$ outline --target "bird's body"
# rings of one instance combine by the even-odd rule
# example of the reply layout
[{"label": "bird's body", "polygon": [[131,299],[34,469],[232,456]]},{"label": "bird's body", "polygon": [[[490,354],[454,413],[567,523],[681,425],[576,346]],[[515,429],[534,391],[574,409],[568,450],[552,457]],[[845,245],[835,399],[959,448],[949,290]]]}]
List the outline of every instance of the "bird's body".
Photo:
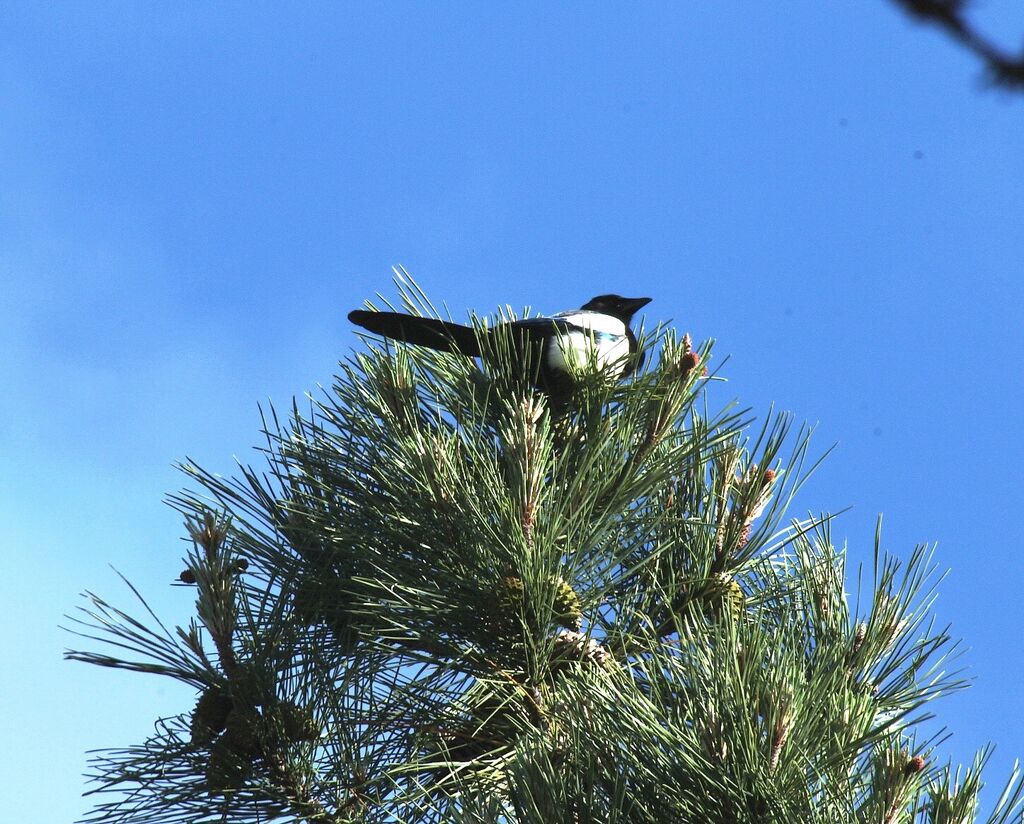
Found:
[{"label": "bird's body", "polygon": [[567,324],[546,348],[545,357],[548,368],[574,373],[585,367],[589,358],[594,358],[599,371],[611,370],[616,364],[625,369],[627,364],[618,364],[630,356],[635,348],[635,340],[627,324],[615,317],[598,312],[586,310],[577,310],[555,314],[550,320]]},{"label": "bird's body", "polygon": [[[649,302],[650,298],[624,298],[617,295],[604,295],[593,298],[579,309],[553,315],[512,321],[501,326],[512,333],[514,345],[528,352],[527,363],[539,387],[549,392],[559,391],[590,367],[620,379],[630,375],[642,362],[642,356],[636,359],[637,340],[629,325],[634,313]],[[476,330],[471,327],[431,318],[425,318],[393,312],[375,312],[358,310],[349,314],[350,321],[376,334],[414,344],[473,357],[481,356],[481,340]]]}]

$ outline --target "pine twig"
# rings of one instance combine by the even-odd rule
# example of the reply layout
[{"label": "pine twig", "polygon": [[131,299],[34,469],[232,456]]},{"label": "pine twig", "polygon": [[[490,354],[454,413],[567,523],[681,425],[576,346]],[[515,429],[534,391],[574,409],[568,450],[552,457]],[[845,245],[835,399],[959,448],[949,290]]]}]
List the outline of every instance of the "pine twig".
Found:
[{"label": "pine twig", "polygon": [[1024,50],[1017,54],[1013,54],[999,47],[983,35],[968,22],[964,12],[967,4],[964,0],[892,0],[911,17],[936,25],[982,60],[990,76],[995,84],[1018,91],[1024,92]]}]

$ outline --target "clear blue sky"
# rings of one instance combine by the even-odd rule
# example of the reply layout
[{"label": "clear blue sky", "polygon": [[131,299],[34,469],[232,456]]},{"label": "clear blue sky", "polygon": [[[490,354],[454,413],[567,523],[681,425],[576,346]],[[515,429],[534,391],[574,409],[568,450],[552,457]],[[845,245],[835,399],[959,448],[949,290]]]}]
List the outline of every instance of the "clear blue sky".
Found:
[{"label": "clear blue sky", "polygon": [[[772,403],[818,425],[818,449],[840,445],[799,499],[803,510],[853,508],[835,528],[865,558],[876,513],[886,513],[885,546],[905,556],[916,542],[939,541],[938,563],[949,570],[936,611],[967,643],[974,688],[936,707],[955,735],[946,751],[963,760],[988,739],[999,743],[989,781],[999,783],[1023,748],[1020,519],[1024,493],[1021,416],[1024,99],[981,89],[976,63],[939,35],[913,26],[885,2],[621,4],[517,4],[516,11],[472,3],[308,4],[287,15],[280,4],[43,3],[6,1],[0,10],[0,494],[5,569],[0,581],[6,673],[2,681],[4,816],[10,820],[67,821],[81,815],[85,749],[133,743],[149,733],[154,718],[188,708],[190,692],[150,679],[60,661],[72,639],[55,628],[85,588],[130,603],[108,563],[126,573],[170,622],[187,620],[189,591],[167,586],[180,570],[182,528],[161,498],[183,482],[171,463],[188,455],[214,470],[231,471],[233,456],[254,459],[261,400],[280,403],[330,380],[335,361],[358,343],[344,315],[378,290],[391,294],[390,266],[399,262],[456,314],[509,304],[556,312],[604,291],[654,295],[648,321],[669,319],[731,356],[719,400],[735,395],[763,413]],[[1012,45],[1024,32],[1020,3],[992,0],[981,21]]]}]

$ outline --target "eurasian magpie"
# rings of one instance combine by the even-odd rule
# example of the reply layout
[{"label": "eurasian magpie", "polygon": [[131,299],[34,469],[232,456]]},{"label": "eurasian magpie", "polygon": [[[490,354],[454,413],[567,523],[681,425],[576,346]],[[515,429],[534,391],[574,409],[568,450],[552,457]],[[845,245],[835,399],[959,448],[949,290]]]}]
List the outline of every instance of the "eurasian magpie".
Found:
[{"label": "eurasian magpie", "polygon": [[[525,362],[538,387],[550,393],[562,393],[590,363],[622,380],[642,365],[643,355],[635,357],[639,343],[629,325],[633,315],[652,298],[626,298],[611,293],[592,298],[579,309],[559,313],[549,317],[526,318],[499,325],[512,330],[514,344],[525,349]],[[481,342],[474,328],[441,320],[398,313],[357,310],[348,314],[349,320],[375,334],[442,351],[478,358],[481,354]]]}]

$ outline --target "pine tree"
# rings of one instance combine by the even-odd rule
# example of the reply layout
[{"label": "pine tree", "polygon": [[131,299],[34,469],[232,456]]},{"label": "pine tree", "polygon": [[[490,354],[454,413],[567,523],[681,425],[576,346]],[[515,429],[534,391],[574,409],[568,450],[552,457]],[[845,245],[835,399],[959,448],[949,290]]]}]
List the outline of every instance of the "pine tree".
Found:
[{"label": "pine tree", "polygon": [[[848,598],[844,553],[832,544],[829,516],[787,520],[786,507],[810,470],[808,432],[778,415],[759,427],[734,406],[708,412],[710,348],[662,328],[641,336],[647,365],[624,385],[583,369],[570,402],[555,404],[531,387],[499,331],[480,361],[376,340],[343,363],[333,387],[285,419],[265,414],[262,464],[225,479],[189,463],[182,466],[197,489],[172,495],[192,544],[179,579],[195,589],[195,618],[170,630],[146,606],[140,619],[92,594],[76,620],[79,634],[111,646],[111,654],[73,650],[72,659],[176,679],[195,688],[195,705],[157,723],[154,735],[140,745],[103,753],[91,762],[96,822],[555,822],[830,822],[964,824],[975,821],[986,748],[967,772],[939,764],[938,742],[919,733],[930,702],[964,684],[946,670],[957,647],[930,615],[936,576],[926,547],[901,560],[876,551],[870,586]],[[1024,785],[1016,769],[986,822],[1019,821]],[[415,283],[398,279],[405,311],[437,315]]]}]

